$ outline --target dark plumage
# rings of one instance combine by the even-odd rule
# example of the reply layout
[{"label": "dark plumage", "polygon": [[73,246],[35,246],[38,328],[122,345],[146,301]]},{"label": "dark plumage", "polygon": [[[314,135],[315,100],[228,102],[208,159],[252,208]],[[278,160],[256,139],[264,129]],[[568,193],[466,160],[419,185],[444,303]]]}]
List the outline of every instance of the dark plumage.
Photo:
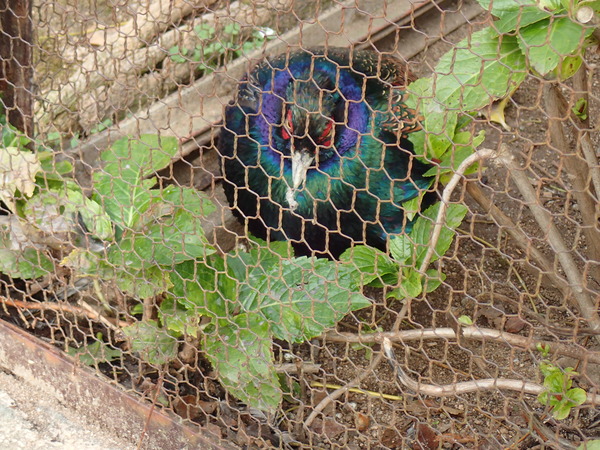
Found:
[{"label": "dark plumage", "polygon": [[[409,231],[411,223],[405,220],[402,204],[430,186],[432,180],[422,175],[431,167],[414,159],[412,146],[405,135],[417,128],[412,113],[403,103],[404,88],[410,75],[403,64],[394,58],[367,51],[350,51],[346,49],[320,49],[298,51],[267,59],[254,68],[240,83],[235,100],[227,106],[218,148],[221,153],[225,192],[236,216],[259,238],[274,240],[291,240],[298,254],[320,254],[336,258],[352,244],[363,243],[386,250],[388,235]],[[427,192],[425,202],[430,202],[434,194]]]}]

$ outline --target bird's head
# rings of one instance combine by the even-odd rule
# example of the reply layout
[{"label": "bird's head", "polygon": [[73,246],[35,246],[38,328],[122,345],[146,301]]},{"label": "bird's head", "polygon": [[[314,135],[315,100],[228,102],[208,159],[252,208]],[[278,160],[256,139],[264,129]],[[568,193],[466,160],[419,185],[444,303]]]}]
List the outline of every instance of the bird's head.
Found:
[{"label": "bird's head", "polygon": [[300,77],[290,82],[286,91],[286,100],[283,107],[281,135],[289,144],[292,163],[292,178],[294,191],[304,184],[309,169],[315,167],[333,157],[336,153],[334,146],[335,138],[336,120],[334,116],[338,107],[340,96],[330,79],[318,73],[307,73],[304,77]]}]

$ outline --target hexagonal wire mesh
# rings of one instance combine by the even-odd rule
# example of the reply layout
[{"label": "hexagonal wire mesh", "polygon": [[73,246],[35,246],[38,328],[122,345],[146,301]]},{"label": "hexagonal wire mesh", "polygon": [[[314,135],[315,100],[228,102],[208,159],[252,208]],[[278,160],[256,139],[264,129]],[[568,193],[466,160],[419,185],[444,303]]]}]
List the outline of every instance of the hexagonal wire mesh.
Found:
[{"label": "hexagonal wire mesh", "polygon": [[[598,353],[600,259],[598,133],[598,2],[474,1],[240,1],[68,2],[37,0],[30,17],[4,1],[2,51],[5,63],[3,104],[1,293],[2,317],[58,347],[159,409],[238,445],[294,447],[298,445],[359,448],[512,448],[585,446],[600,435]],[[33,113],[19,110],[17,90],[35,100]],[[35,39],[28,39],[23,28],[7,26],[10,21],[33,24]],[[30,65],[20,49],[24,45],[34,55]],[[33,84],[22,74],[33,66]],[[23,124],[33,117],[35,132]]]}]

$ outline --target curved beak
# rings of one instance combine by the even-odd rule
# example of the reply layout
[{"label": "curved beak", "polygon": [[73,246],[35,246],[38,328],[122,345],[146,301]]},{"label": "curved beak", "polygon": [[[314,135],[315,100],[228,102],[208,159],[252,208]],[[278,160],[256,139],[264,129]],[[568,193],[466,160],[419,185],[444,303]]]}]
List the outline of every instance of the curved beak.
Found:
[{"label": "curved beak", "polygon": [[309,168],[313,162],[315,158],[306,149],[301,149],[301,150],[293,152],[292,157],[292,175],[293,189],[295,190],[301,187],[305,183],[306,179],[306,175]]},{"label": "curved beak", "polygon": [[295,198],[296,191],[305,184],[307,172],[315,158],[312,154],[305,149],[301,149],[297,151],[293,149],[292,154],[292,187],[288,187],[286,195],[286,199],[292,211],[297,208],[298,204]]}]

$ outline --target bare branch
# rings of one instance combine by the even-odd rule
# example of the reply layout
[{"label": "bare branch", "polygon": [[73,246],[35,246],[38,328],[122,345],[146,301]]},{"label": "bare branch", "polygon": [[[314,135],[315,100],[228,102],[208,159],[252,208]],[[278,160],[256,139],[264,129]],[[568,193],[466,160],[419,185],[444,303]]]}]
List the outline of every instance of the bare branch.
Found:
[{"label": "bare branch", "polygon": [[[537,351],[538,344],[550,348],[550,351],[560,355],[577,359],[589,363],[600,364],[600,352],[596,352],[553,341],[541,340],[487,328],[472,326],[460,328],[460,339],[499,342],[519,349]],[[324,339],[334,342],[361,343],[381,343],[385,338],[395,342],[404,342],[431,339],[458,339],[456,331],[452,328],[434,328],[430,329],[407,330],[367,334],[365,335],[334,331],[326,333]]]},{"label": "bare branch", "polygon": [[[524,394],[537,395],[547,390],[542,385],[535,383],[513,379],[495,378],[463,382],[452,383],[444,385],[435,385],[420,383],[415,381],[408,377],[397,362],[394,355],[392,343],[389,339],[383,338],[383,349],[391,365],[396,371],[398,378],[403,385],[415,392],[422,395],[427,395],[440,397],[453,396],[473,392],[478,392],[501,389],[515,391]],[[587,393],[586,403],[594,405],[600,403],[600,395],[591,393]]]},{"label": "bare branch", "polygon": [[495,151],[490,149],[481,149],[468,157],[462,162],[456,170],[451,179],[444,189],[438,213],[432,233],[430,244],[424,259],[419,270],[423,275],[425,273],[433,255],[443,227],[445,224],[446,211],[450,202],[450,198],[455,188],[463,177],[466,170],[473,164],[479,161],[495,157],[497,155]]}]

